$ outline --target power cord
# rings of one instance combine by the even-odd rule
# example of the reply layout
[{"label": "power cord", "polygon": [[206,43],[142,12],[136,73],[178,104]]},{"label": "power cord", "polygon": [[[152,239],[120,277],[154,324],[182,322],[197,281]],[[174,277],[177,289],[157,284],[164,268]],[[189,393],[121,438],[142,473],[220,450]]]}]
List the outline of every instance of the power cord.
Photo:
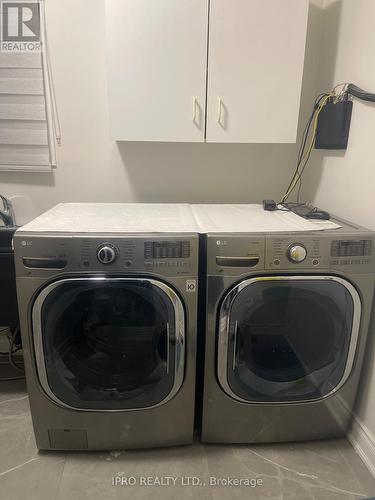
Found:
[{"label": "power cord", "polygon": [[[0,329],[0,336],[6,335],[8,337],[9,328],[4,328]],[[7,352],[1,352],[0,350],[0,356],[9,356],[9,351]]]},{"label": "power cord", "polygon": [[21,345],[17,340],[20,331],[20,327],[18,325],[13,332],[8,328],[4,328],[0,330],[0,336],[4,335],[8,338],[9,344],[9,352],[0,352],[0,355],[7,357],[9,363],[13,368],[22,373],[22,375],[13,377],[0,378],[0,382],[5,382],[17,380],[21,380],[25,379],[24,371],[24,367],[16,362],[13,356],[22,349]]},{"label": "power cord", "polygon": [[10,344],[9,355],[8,360],[9,358],[9,362],[13,368],[24,373],[24,369],[23,366],[17,364],[14,359],[14,354],[20,350],[21,348],[19,345],[15,347],[16,338],[19,333],[20,328],[18,326],[13,333],[10,339]]},{"label": "power cord", "polygon": [[349,83],[350,84],[346,84],[345,92],[350,95],[359,99],[362,100],[370,102],[375,102],[375,94],[371,93],[365,91],[359,87],[353,84]]}]

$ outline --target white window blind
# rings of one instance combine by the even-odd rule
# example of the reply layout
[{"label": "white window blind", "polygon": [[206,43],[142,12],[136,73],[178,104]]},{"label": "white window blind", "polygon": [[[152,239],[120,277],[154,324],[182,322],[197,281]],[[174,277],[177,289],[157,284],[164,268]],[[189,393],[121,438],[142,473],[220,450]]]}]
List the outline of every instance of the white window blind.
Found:
[{"label": "white window blind", "polygon": [[41,52],[0,52],[0,170],[43,171],[47,171],[56,166],[55,139],[55,111],[47,50],[43,12],[43,4],[41,0],[39,9],[41,20]]}]

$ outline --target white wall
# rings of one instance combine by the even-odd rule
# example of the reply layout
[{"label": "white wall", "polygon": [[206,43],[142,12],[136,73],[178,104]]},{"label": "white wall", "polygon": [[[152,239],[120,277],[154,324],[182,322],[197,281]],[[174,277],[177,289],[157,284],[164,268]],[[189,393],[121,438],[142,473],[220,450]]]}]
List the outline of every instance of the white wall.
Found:
[{"label": "white wall", "polygon": [[[375,126],[375,105],[355,100],[348,148],[347,152],[315,153],[315,163],[309,167],[305,182],[307,198],[332,212],[375,230],[375,205],[373,201],[375,193],[375,155],[371,154],[374,150]],[[320,74],[320,91],[329,91],[333,86],[342,82],[350,82],[375,93],[375,58],[374,54],[375,44],[375,2],[371,0],[328,0],[324,15],[324,30]]]},{"label": "white wall", "polygon": [[[315,153],[314,162],[310,165],[305,181],[305,198],[312,200],[317,205],[341,216],[375,230],[375,105],[355,100],[348,150],[344,153]],[[332,0],[327,2],[324,16],[325,20],[321,66],[321,78],[320,91],[329,90],[342,81],[354,83],[367,90],[375,93],[375,58],[374,54],[375,44],[375,0]],[[370,331],[370,340],[357,410],[358,419],[375,437],[375,324]]]},{"label": "white wall", "polygon": [[[258,202],[265,198],[279,198],[286,186],[295,164],[296,145],[233,145],[122,143],[118,145],[109,139],[107,111],[104,40],[104,0],[47,0],[47,20],[52,64],[64,144],[58,150],[58,169],[51,174],[21,173],[0,173],[0,192],[15,199],[18,222],[23,223],[61,201],[121,201],[222,202]],[[312,0],[306,64],[303,92],[302,123],[309,110],[311,100],[316,91],[316,71],[319,53],[319,28],[322,0]]]}]

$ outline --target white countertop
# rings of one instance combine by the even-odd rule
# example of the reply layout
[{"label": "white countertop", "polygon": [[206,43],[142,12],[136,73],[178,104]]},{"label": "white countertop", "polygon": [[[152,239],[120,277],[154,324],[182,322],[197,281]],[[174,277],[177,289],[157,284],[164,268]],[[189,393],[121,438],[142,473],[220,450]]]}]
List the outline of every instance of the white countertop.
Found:
[{"label": "white countertop", "polygon": [[330,221],[313,221],[308,220],[288,211],[265,211],[262,204],[234,204],[220,205],[202,204],[192,206],[194,215],[201,233],[249,233],[295,232],[318,231],[332,229],[338,229],[340,226]]},{"label": "white countertop", "polygon": [[191,207],[186,204],[143,204],[139,203],[133,204],[111,203],[64,203],[56,206],[22,227],[21,232],[56,233],[198,233],[198,229]]},{"label": "white countertop", "polygon": [[134,203],[130,204],[114,203],[64,203],[56,206],[17,231],[28,233],[106,233],[110,234],[179,233],[258,233],[319,231],[329,229],[335,229],[341,227],[330,221],[309,221],[291,212],[283,211],[265,212],[262,205],[248,204],[219,205],[157,204],[148,204]]}]

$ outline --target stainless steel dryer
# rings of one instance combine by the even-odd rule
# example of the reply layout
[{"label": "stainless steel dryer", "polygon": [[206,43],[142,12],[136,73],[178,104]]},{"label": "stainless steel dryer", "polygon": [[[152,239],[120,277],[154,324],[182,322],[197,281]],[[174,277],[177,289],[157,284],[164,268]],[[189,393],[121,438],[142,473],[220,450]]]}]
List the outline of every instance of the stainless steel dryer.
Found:
[{"label": "stainless steel dryer", "polygon": [[56,207],[17,232],[14,239],[19,306],[27,382],[36,440],[39,449],[48,450],[123,449],[187,444],[193,441],[194,417],[198,255],[198,239],[190,207],[181,205],[63,204]]},{"label": "stainless steel dryer", "polygon": [[[342,436],[348,431],[359,382],[374,291],[375,245],[374,233],[343,221],[337,221],[341,228],[318,231],[303,231],[310,222],[293,219],[290,232],[277,232],[277,223],[271,232],[261,232],[246,213],[233,209],[232,217],[220,222],[221,208],[201,209],[196,212],[206,214],[206,226],[218,229],[207,234],[207,286],[205,370],[202,435],[203,442],[240,443],[294,441]],[[240,226],[248,232],[231,233],[227,229]],[[268,215],[265,226],[274,218],[285,217],[280,213]]]}]

